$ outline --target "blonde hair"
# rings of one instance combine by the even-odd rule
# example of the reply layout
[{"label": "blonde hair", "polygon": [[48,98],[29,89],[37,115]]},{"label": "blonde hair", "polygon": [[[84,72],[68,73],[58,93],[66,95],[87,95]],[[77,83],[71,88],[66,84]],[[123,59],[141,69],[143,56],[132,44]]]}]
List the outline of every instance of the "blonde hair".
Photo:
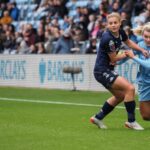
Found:
[{"label": "blonde hair", "polygon": [[144,31],[150,32],[150,22],[146,23],[143,27],[142,32],[143,35]]},{"label": "blonde hair", "polygon": [[143,35],[144,31],[150,32],[150,22],[146,23],[145,25],[137,27],[137,28],[131,30],[137,35]]},{"label": "blonde hair", "polygon": [[107,15],[107,22],[109,18],[116,17],[119,21],[120,22],[121,22],[121,18],[120,14],[116,12],[113,12]]}]

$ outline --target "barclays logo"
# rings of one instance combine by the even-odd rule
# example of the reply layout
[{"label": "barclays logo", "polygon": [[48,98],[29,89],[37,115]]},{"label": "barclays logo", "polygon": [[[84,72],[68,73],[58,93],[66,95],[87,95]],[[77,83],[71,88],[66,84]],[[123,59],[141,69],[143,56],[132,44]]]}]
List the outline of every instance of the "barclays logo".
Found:
[{"label": "barclays logo", "polygon": [[43,83],[44,83],[46,75],[46,63],[42,58],[39,64],[39,72],[40,82]]},{"label": "barclays logo", "polygon": [[[39,71],[38,69],[39,79],[40,83],[43,84],[46,82],[71,82],[72,80],[71,74],[67,74],[63,72],[64,66],[71,66],[76,67],[81,66],[79,67],[83,68],[82,66],[84,65],[84,61],[77,61],[61,60],[63,61],[59,60],[47,60],[47,61],[42,58],[39,63]],[[75,81],[79,82],[83,82],[84,80],[84,72],[81,73],[77,75],[76,73],[75,77]]]}]

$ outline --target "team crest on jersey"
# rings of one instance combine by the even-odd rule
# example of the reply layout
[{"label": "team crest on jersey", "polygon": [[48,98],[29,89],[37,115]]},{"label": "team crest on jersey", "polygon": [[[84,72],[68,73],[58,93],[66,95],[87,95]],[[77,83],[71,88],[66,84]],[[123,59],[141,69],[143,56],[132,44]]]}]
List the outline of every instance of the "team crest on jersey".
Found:
[{"label": "team crest on jersey", "polygon": [[113,40],[110,40],[109,43],[109,47],[111,51],[115,51],[115,44]]}]

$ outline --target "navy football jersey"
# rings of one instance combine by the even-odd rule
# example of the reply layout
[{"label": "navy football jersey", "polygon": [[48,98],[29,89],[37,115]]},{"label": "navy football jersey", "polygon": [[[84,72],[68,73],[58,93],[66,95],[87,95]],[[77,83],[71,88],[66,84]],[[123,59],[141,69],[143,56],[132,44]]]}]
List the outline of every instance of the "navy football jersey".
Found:
[{"label": "navy football jersey", "polygon": [[110,59],[108,54],[112,52],[114,52],[118,53],[121,48],[122,44],[122,41],[126,41],[128,38],[128,37],[125,32],[124,30],[120,29],[119,32],[119,36],[118,38],[114,37],[110,31],[108,30],[105,31],[102,36],[100,42],[99,49],[97,55],[95,66],[94,68],[94,72],[97,72],[101,70],[111,69],[112,70],[114,69],[114,65],[111,65],[110,63]]}]

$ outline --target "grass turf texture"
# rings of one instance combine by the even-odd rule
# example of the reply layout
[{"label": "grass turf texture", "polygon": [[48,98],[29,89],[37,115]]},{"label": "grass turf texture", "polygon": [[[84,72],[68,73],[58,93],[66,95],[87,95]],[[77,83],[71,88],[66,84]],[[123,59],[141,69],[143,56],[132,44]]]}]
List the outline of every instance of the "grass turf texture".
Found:
[{"label": "grass turf texture", "polygon": [[11,101],[1,101],[2,97],[8,98],[34,100],[64,102],[93,104],[102,105],[105,100],[106,99],[111,96],[109,93],[82,91],[75,91],[77,92],[58,90],[39,89],[25,88],[20,88],[0,87],[0,150],[100,150],[144,150],[150,148],[150,122],[143,121],[141,118],[138,110],[136,110],[136,117],[138,121],[145,129],[144,131],[135,131],[128,129],[124,128],[124,123],[127,117],[125,109],[116,108],[110,115],[105,118],[105,123],[108,127],[107,131],[99,129],[95,126],[89,122],[89,118],[100,109],[97,107],[66,105],[54,104],[21,102]]}]

